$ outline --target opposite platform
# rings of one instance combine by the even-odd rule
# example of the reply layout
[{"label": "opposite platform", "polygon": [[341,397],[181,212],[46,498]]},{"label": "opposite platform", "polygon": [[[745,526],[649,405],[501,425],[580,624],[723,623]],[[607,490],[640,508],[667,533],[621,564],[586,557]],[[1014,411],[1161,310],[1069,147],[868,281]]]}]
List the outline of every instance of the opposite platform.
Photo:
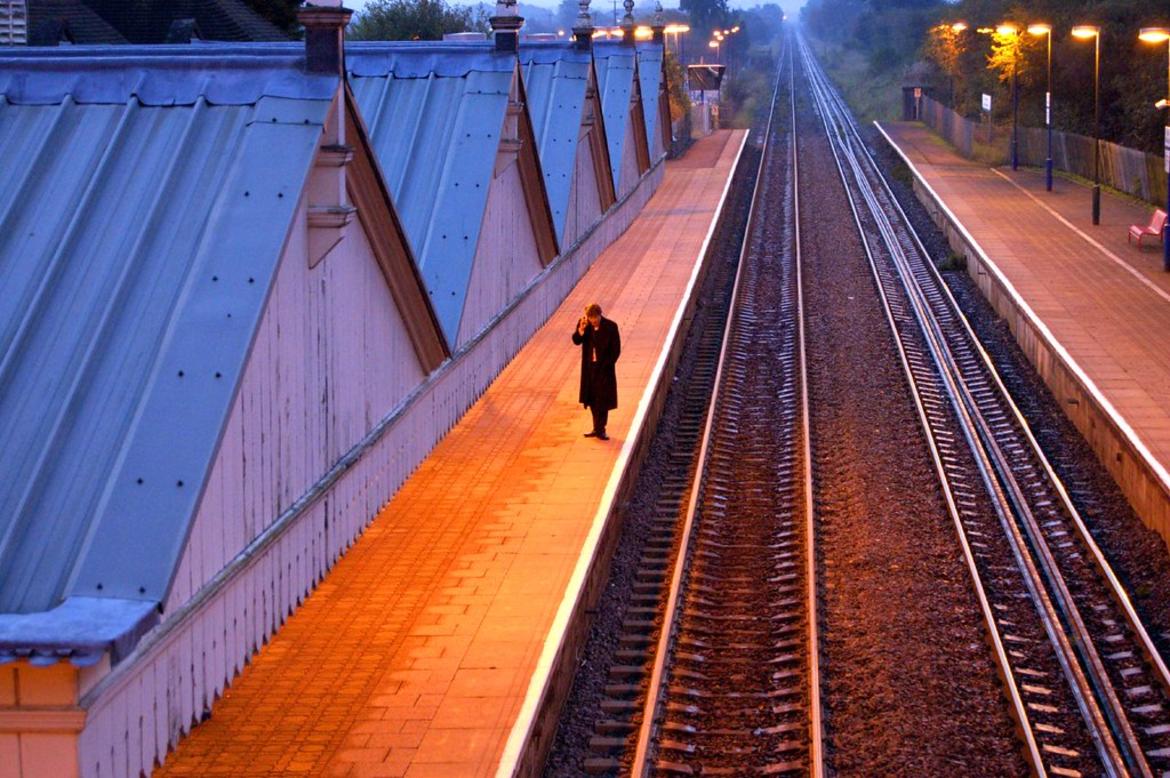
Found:
[{"label": "opposite platform", "polygon": [[1170,328],[1170,275],[1161,271],[1161,249],[1143,251],[1127,243],[1128,225],[1148,223],[1152,209],[1125,197],[1103,193],[1100,226],[1092,226],[1090,188],[1058,177],[1053,192],[1046,192],[1043,171],[990,168],[962,158],[943,140],[919,123],[883,123],[881,129],[914,171],[916,192],[946,232],[954,248],[968,256],[968,270],[996,310],[1007,319],[1022,348],[1121,487],[1143,520],[1170,543],[1170,349],[1165,345]]},{"label": "opposite platform", "polygon": [[[626,233],[600,256],[565,301],[437,447],[313,593],[212,708],[212,717],[180,744],[156,775],[486,775],[497,769],[519,714],[525,713],[508,758],[515,758],[560,637],[611,502],[672,346],[746,133],[722,132],[699,142],[682,160],[668,162],[663,184]],[[622,329],[623,352],[617,368],[620,406],[610,417],[610,442],[582,438],[590,416],[577,402],[579,356],[569,337],[584,305],[595,300]]]}]

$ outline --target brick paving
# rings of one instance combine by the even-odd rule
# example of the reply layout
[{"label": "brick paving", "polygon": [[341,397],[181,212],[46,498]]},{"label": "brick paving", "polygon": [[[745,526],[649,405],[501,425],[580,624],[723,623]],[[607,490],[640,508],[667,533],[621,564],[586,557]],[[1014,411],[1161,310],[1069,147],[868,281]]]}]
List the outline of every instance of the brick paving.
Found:
[{"label": "brick paving", "polygon": [[1100,226],[1091,225],[1091,194],[1088,186],[1057,177],[1053,193],[1045,192],[1043,170],[992,168],[959,157],[947,143],[919,123],[882,123],[885,130],[1074,359],[1120,413],[1159,462],[1170,468],[1170,274],[1161,271],[1161,243],[1147,240],[1145,251],[1126,243],[1129,224],[1148,224],[1153,207],[1119,195],[1103,191]]},{"label": "brick paving", "polygon": [[[477,776],[494,771],[569,579],[688,280],[742,140],[742,132],[724,131],[700,142],[682,161],[668,162],[662,185],[627,232],[602,254],[567,299],[425,461],[312,594],[213,707],[212,716],[181,743],[155,775]],[[590,415],[576,403],[579,359],[568,338],[584,304],[597,300],[622,329],[623,353],[618,366],[620,408],[611,414],[608,444],[584,438]]]}]

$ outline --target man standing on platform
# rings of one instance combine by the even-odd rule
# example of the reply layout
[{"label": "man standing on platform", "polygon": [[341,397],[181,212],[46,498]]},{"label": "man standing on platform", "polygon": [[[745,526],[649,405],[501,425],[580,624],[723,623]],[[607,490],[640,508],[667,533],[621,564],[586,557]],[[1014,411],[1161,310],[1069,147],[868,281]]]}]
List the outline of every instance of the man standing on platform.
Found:
[{"label": "man standing on platform", "polygon": [[594,303],[586,307],[584,316],[580,319],[572,336],[573,343],[582,346],[579,402],[591,409],[593,420],[593,430],[584,436],[608,440],[606,429],[609,410],[617,408],[617,388],[615,366],[621,351],[619,329],[615,322],[602,317],[602,310],[598,304]]}]

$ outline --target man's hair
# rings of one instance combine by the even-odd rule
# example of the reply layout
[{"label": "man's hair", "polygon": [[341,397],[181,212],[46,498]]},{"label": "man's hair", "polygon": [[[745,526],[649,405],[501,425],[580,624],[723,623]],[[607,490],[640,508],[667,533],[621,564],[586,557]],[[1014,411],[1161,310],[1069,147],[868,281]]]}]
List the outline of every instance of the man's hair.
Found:
[{"label": "man's hair", "polygon": [[602,316],[602,310],[600,306],[596,303],[592,303],[586,307],[586,317],[598,316]]}]

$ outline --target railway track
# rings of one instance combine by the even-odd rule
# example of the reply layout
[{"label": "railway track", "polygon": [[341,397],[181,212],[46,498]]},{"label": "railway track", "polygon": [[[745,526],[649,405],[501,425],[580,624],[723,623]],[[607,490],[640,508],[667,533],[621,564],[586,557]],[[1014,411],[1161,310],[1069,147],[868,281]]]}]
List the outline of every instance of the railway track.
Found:
[{"label": "railway track", "polygon": [[812,514],[800,272],[798,257],[797,182],[794,161],[792,84],[794,61],[790,46],[773,94],[762,157],[695,474],[672,567],[663,606],[630,772],[634,775],[747,774],[822,774]]},{"label": "railway track", "polygon": [[865,147],[850,114],[802,41],[798,55],[835,157],[917,408],[940,482],[983,613],[987,631],[1033,772],[1039,775],[1161,775],[1170,770],[1170,675],[1121,586],[937,272]]}]

